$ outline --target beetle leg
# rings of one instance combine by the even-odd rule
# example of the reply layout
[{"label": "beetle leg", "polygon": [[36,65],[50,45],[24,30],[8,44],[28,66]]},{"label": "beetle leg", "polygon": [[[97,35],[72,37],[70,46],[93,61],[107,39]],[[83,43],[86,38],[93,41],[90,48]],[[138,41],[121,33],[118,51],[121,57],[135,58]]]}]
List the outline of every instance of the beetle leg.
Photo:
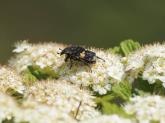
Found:
[{"label": "beetle leg", "polygon": [[93,73],[92,72],[92,69],[89,63],[84,61],[84,64],[88,66],[89,70],[89,72]]},{"label": "beetle leg", "polygon": [[65,59],[64,60],[66,63],[69,58],[70,58],[69,55],[66,55]]},{"label": "beetle leg", "polygon": [[71,69],[73,65],[73,62],[71,58],[70,60],[70,64],[69,68]]},{"label": "beetle leg", "polygon": [[88,63],[89,71],[90,72],[92,73],[92,69],[90,65]]}]

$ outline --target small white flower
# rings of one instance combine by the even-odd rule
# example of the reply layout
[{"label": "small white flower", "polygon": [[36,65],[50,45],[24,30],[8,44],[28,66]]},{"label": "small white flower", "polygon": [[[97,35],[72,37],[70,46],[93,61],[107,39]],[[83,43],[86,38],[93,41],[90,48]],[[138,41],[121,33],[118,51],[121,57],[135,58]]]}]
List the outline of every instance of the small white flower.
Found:
[{"label": "small white flower", "polygon": [[2,123],[3,120],[8,119],[10,120],[15,114],[14,111],[17,111],[17,109],[15,101],[10,97],[9,96],[2,93],[0,93],[0,122]]},{"label": "small white flower", "polygon": [[73,123],[77,123],[72,117],[67,114],[67,112],[62,112],[55,107],[42,104],[35,102],[37,101],[31,100],[23,100],[22,103],[18,105],[15,101],[14,99],[9,96],[2,93],[0,93],[0,122],[1,122],[6,119],[10,120],[10,119],[14,117],[14,122],[18,123],[22,122],[37,123]]},{"label": "small white flower", "polygon": [[15,116],[15,121],[17,122],[21,122],[25,121],[31,123],[57,123],[55,122],[62,123],[68,123],[66,122],[73,123],[71,122],[76,123],[76,121],[71,117],[64,112],[62,112],[55,107],[51,107],[46,105],[40,104],[32,100],[26,100],[28,101],[24,101],[21,107],[16,113]]},{"label": "small white flower", "polygon": [[164,84],[165,80],[165,58],[154,58],[152,59],[151,59],[149,63],[147,63],[143,73],[143,78],[144,80],[148,80],[150,84],[152,84],[156,82],[156,80],[159,80],[163,82]]},{"label": "small white flower", "polygon": [[[57,81],[45,81],[39,82],[28,88],[26,92],[25,97],[29,99],[34,99],[38,102],[49,105],[55,107],[62,112],[66,112],[67,113],[75,118],[75,117],[80,120],[87,119],[85,118],[90,118],[89,116],[87,117],[86,113],[90,113],[94,115],[94,114],[98,115],[99,114],[97,110],[95,110],[96,105],[94,101],[94,98],[90,92],[86,90],[82,90],[78,87],[70,84],[63,80],[59,80]],[[79,110],[77,115],[76,117],[75,115],[75,111],[76,113],[78,109]],[[79,109],[77,108],[79,107]]]},{"label": "small white flower", "polygon": [[0,66],[0,91],[5,93],[8,89],[13,89],[17,92],[18,92],[22,94],[24,93],[25,87],[23,84],[21,77],[13,70],[11,68]]},{"label": "small white flower", "polygon": [[156,45],[145,46],[139,50],[134,53],[131,54],[125,59],[126,69],[125,71],[127,72],[127,79],[131,81],[131,82],[139,76],[139,73],[142,73],[142,77],[144,80],[148,80],[149,83],[152,84],[156,82],[158,80],[162,82],[162,85],[165,81],[164,82],[165,74],[165,47],[164,43],[163,45],[156,44]]},{"label": "small white flower", "polygon": [[[54,43],[48,43],[46,44],[30,44],[28,45],[28,49],[23,51],[23,54],[22,52],[18,52],[10,61],[9,59],[9,65],[14,68],[20,73],[26,70],[28,66],[35,65],[33,66],[38,66],[42,68],[49,67],[51,66],[56,72],[60,66],[64,63],[64,58],[59,56],[61,55],[57,54],[58,51],[59,53],[59,48],[62,48],[62,50],[64,46],[60,44]],[[23,42],[21,43],[16,44],[21,47],[25,45],[25,43]],[[55,68],[57,69],[54,69]]]},{"label": "small white flower", "polygon": [[18,53],[20,53],[31,48],[31,45],[26,41],[28,40],[25,40],[20,43],[19,41],[15,46],[16,47],[13,51],[13,52]]},{"label": "small white flower", "polygon": [[88,120],[86,120],[79,123],[135,123],[133,120],[129,119],[123,118],[117,115],[99,115],[101,116]]},{"label": "small white flower", "polygon": [[165,98],[160,96],[155,95],[153,96],[148,96],[142,97],[138,96],[131,98],[131,102],[129,103],[124,107],[126,112],[129,114],[133,114],[135,115],[137,120],[140,122],[146,121],[149,122],[153,121],[157,121],[161,123],[164,123],[161,121],[165,121]]}]

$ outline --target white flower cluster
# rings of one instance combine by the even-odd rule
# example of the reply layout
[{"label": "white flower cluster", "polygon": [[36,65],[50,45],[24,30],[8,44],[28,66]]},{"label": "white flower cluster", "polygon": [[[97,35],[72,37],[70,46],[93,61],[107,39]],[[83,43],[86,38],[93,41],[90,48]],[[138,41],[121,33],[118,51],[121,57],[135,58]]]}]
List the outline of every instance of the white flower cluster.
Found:
[{"label": "white flower cluster", "polygon": [[[103,95],[110,91],[113,84],[117,84],[127,79],[131,82],[142,74],[142,78],[152,84],[160,80],[165,88],[165,45],[158,44],[150,46],[145,46],[139,50],[123,58],[121,56],[113,54],[108,51],[103,51],[105,50],[91,48],[90,50],[94,52],[105,61],[97,59],[96,64],[91,65],[91,68],[81,62],[75,61],[73,63],[72,68],[70,68],[70,61],[64,62],[65,56],[60,56],[58,53],[67,46],[61,44],[55,43],[35,44],[31,44],[26,41],[16,43],[16,47],[13,51],[16,55],[9,62],[9,66],[15,69],[16,71],[8,67],[0,66],[0,122],[6,119],[13,119],[15,123],[25,122],[34,123],[101,123],[137,123],[135,122],[143,123],[158,122],[165,123],[165,98],[157,95],[140,97],[142,96],[136,96],[130,99],[130,101],[123,107],[125,111],[133,117],[128,119],[117,115],[104,115],[96,109],[95,96],[92,95],[96,92],[100,95]],[[26,73],[29,68],[31,65],[39,74],[38,67],[50,76],[49,80],[36,81],[33,83],[24,83],[21,77],[16,73],[23,73],[22,76]],[[6,94],[11,89],[22,94],[23,98],[20,103],[16,103],[14,99]],[[52,80],[51,78],[54,74],[58,76],[56,79]]]},{"label": "white flower cluster", "polygon": [[165,88],[165,45],[155,44],[156,45],[146,46],[142,48],[142,49],[135,52],[136,53],[131,54],[126,58],[124,59],[126,63],[126,71],[128,74],[128,78],[133,81],[136,77],[137,78],[139,73],[142,73],[142,77],[144,80],[148,80],[149,83],[152,84],[156,82],[157,80],[162,82],[162,84]]},{"label": "white flower cluster", "polygon": [[14,115],[14,111],[16,111],[17,110],[16,105],[14,101],[11,97],[9,97],[6,95],[2,93],[0,93],[0,123],[2,123],[3,120],[6,119],[10,120]]},{"label": "white flower cluster", "polygon": [[79,122],[82,123],[135,123],[133,120],[120,117],[117,115],[100,115],[99,117],[85,121]]},{"label": "white flower cluster", "polygon": [[[133,123],[135,122],[131,119],[129,119],[123,118],[117,115],[98,115],[98,116],[91,119],[85,119],[82,121],[78,121],[69,116],[67,112],[60,112],[62,111],[58,110],[58,107],[50,106],[36,102],[33,100],[29,100],[23,101],[23,103],[19,107],[13,98],[9,97],[9,96],[2,93],[0,93],[0,122],[2,122],[5,120],[9,120],[13,119],[14,123],[26,122],[33,123],[101,123],[99,122],[106,123]],[[88,113],[87,114],[88,116]]]},{"label": "white flower cluster", "polygon": [[96,50],[93,49],[93,51],[95,51],[97,55],[103,57],[101,58],[105,59],[105,62],[98,60],[96,64],[91,68],[92,70],[92,72],[89,71],[89,67],[88,66],[84,67],[79,67],[75,66],[74,65],[73,70],[76,70],[76,72],[72,71],[67,77],[66,79],[72,83],[81,85],[86,86],[91,86],[94,91],[100,93],[98,94],[102,95],[107,93],[107,91],[111,90],[111,84],[113,84],[121,82],[124,78],[124,66],[121,62],[121,57],[107,52],[106,51]]},{"label": "white flower cluster", "polygon": [[15,115],[15,119],[16,123],[18,122],[25,121],[31,123],[68,123],[66,122],[71,123],[76,123],[76,122],[73,118],[68,115],[67,114],[67,113],[59,111],[56,107],[51,107],[46,105],[40,104],[34,101],[31,100],[29,101],[30,100],[26,101],[22,104],[22,106],[20,110],[22,112],[17,112],[16,117]]},{"label": "white flower cluster", "polygon": [[25,86],[23,85],[21,77],[18,75],[17,75],[15,71],[8,67],[0,66],[0,91],[5,93],[8,89],[12,89],[17,92],[23,94],[24,90],[25,90]]},{"label": "white flower cluster", "polygon": [[150,60],[150,62],[146,65],[145,70],[143,73],[143,79],[148,80],[151,84],[156,82],[156,80],[157,80],[161,81],[163,86],[165,87],[165,58],[152,58],[154,59]]},{"label": "white flower cluster", "polygon": [[18,72],[21,72],[27,69],[28,66],[38,66],[42,69],[46,67],[50,68],[62,78],[72,83],[83,86],[87,87],[91,87],[95,92],[97,92],[102,95],[108,93],[106,92],[111,90],[111,84],[121,82],[124,78],[125,77],[124,70],[124,66],[121,62],[121,57],[117,55],[112,54],[109,52],[101,50],[94,49],[90,49],[95,52],[96,52],[97,56],[99,56],[106,60],[104,61],[98,59],[96,64],[92,68],[92,73],[90,70],[89,66],[84,65],[78,62],[75,62],[71,70],[70,67],[70,63],[65,63],[64,60],[64,56],[61,56],[56,53],[60,52],[59,48],[62,49],[66,48],[63,45],[55,43],[37,44],[30,44],[26,41],[25,41],[21,43],[17,43],[16,48],[12,51],[16,53],[16,57],[11,59],[9,62],[10,66],[14,67]]},{"label": "white flower cluster", "polygon": [[32,87],[27,88],[27,91],[25,95],[27,99],[34,99],[38,102],[49,105],[53,107],[55,107],[62,112],[64,112],[69,115],[76,119],[82,120],[91,118],[95,117],[99,115],[99,111],[95,110],[96,105],[94,101],[94,97],[88,92],[86,90],[82,90],[78,87],[70,84],[62,80],[57,81],[44,81],[38,82],[31,86]]},{"label": "white flower cluster", "polygon": [[129,103],[124,107],[126,112],[129,114],[135,115],[136,119],[141,123],[149,123],[153,121],[163,123],[165,123],[165,98],[157,95],[153,96],[146,96],[144,97],[136,96],[132,98],[131,99],[130,103]]},{"label": "white flower cluster", "polygon": [[59,48],[63,49],[64,46],[60,44],[52,43],[39,44],[35,45],[28,43],[25,39],[25,41],[19,43],[19,42],[17,43],[15,47],[17,47],[12,51],[17,54],[15,58],[12,58],[9,62],[9,64],[13,67],[19,72],[21,72],[25,70],[28,66],[33,65],[37,65],[41,67],[39,68],[44,68],[48,66],[51,67],[57,71],[56,68],[60,67],[63,63],[61,59],[62,59],[57,52],[59,52]]},{"label": "white flower cluster", "polygon": [[76,121],[66,114],[67,113],[61,112],[54,107],[49,107],[49,106],[37,103],[31,100],[32,101],[26,101],[20,106],[18,106],[14,100],[10,97],[4,94],[0,93],[0,122],[2,123],[3,120],[11,120],[13,117],[14,123],[26,122],[33,123],[57,123],[55,122],[62,123],[76,123]]}]

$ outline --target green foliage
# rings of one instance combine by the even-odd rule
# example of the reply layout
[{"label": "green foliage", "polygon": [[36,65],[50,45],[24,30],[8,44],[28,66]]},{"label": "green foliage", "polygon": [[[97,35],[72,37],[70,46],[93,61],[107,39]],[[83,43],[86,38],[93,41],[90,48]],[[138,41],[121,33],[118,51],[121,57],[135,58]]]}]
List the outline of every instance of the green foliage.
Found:
[{"label": "green foliage", "polygon": [[125,81],[126,82],[122,82],[113,86],[112,89],[113,96],[114,94],[116,98],[117,97],[118,97],[125,101],[129,101],[130,96],[131,98],[132,92],[131,94],[132,88],[132,87],[130,83]]},{"label": "green foliage", "polygon": [[18,92],[11,88],[8,88],[6,91],[7,94],[11,96],[15,99],[16,99],[16,100],[19,104],[22,100],[24,96],[23,94]]},{"label": "green foliage", "polygon": [[23,81],[25,85],[30,85],[36,81],[37,79],[30,71],[28,68],[27,70],[22,73],[22,75]]},{"label": "green foliage", "polygon": [[[5,119],[1,122],[4,123],[17,123],[14,121],[14,117],[10,118],[12,119]],[[18,123],[28,123],[30,122],[23,121],[21,122]]]},{"label": "green foliage", "polygon": [[117,114],[123,116],[127,116],[127,115],[123,109],[123,108],[119,106],[114,103],[107,102],[103,102],[102,105],[102,111],[103,113],[108,115],[113,114]]},{"label": "green foliage", "polygon": [[4,123],[15,123],[14,120],[14,118],[10,118],[12,119],[5,119],[1,122]]},{"label": "green foliage", "polygon": [[133,91],[131,92],[137,95],[142,95],[149,94],[153,93],[154,85],[153,84],[149,84],[148,81],[144,80],[140,77],[134,81],[132,85],[133,89],[132,88]]},{"label": "green foliage", "polygon": [[125,56],[126,56],[132,52],[140,48],[141,47],[139,43],[130,39],[128,40],[123,41],[120,43],[120,47],[124,55]]},{"label": "green foliage", "polygon": [[125,40],[120,43],[120,45],[113,48],[110,48],[109,50],[114,53],[121,54],[121,55],[126,56],[130,54],[131,52],[135,51],[141,47],[140,44],[136,41],[131,40],[133,39],[127,39],[129,40]]},{"label": "green foliage", "polygon": [[109,48],[109,51],[115,54],[122,54],[122,52],[120,48],[120,46],[116,46],[112,48]]},{"label": "green foliage", "polygon": [[57,73],[53,70],[52,69],[51,67],[47,67],[43,68],[43,69],[38,66],[29,66],[28,69],[30,71],[31,75],[32,75],[39,80],[50,78],[55,78],[55,79],[59,78],[59,74]]},{"label": "green foliage", "polygon": [[139,77],[139,78],[134,81],[132,85],[133,88],[132,91],[133,89],[132,93],[134,93],[134,94],[143,96],[144,95],[149,95],[154,94],[154,95],[156,94],[161,95],[165,95],[165,89],[162,85],[162,82],[158,81],[153,84],[149,84],[147,80],[143,80],[143,79]]},{"label": "green foliage", "polygon": [[149,122],[151,123],[159,123],[161,122],[157,121],[152,120],[152,121]]},{"label": "green foliage", "polygon": [[[124,117],[128,117],[129,116],[124,110],[122,107],[122,106],[115,104],[117,103],[111,102],[111,96],[109,96],[109,100],[103,100],[106,98],[102,97],[103,98],[97,98],[97,101],[96,101],[98,105],[98,109],[104,114],[109,115],[113,114],[117,114]],[[108,96],[105,97],[108,99]]]},{"label": "green foliage", "polygon": [[118,84],[117,84],[112,87],[112,91],[110,93],[103,96],[98,96],[96,99],[96,103],[98,104],[98,108],[100,109],[103,114],[117,114],[123,116],[128,116],[128,114],[126,114],[122,107],[123,103],[129,101],[129,99],[132,95],[131,93],[132,89],[130,84],[127,82],[122,82]]},{"label": "green foliage", "polygon": [[154,86],[153,90],[153,94],[161,95],[165,95],[165,89],[162,85],[162,82],[158,81],[155,83],[154,83],[153,87]]},{"label": "green foliage", "polygon": [[52,69],[51,67],[47,67],[43,68],[43,69],[38,66],[28,66],[28,69],[22,73],[22,75],[23,81],[25,85],[30,85],[37,81],[38,80],[44,80],[50,78],[57,79],[59,78],[59,74],[57,73],[53,70]]}]

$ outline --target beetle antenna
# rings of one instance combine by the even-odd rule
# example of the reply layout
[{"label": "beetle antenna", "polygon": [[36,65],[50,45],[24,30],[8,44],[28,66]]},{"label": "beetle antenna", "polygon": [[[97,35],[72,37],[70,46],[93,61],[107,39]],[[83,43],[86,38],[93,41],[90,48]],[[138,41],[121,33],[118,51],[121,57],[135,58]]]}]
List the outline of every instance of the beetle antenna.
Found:
[{"label": "beetle antenna", "polygon": [[105,60],[97,56],[96,55],[97,58],[103,60],[105,63]]}]

